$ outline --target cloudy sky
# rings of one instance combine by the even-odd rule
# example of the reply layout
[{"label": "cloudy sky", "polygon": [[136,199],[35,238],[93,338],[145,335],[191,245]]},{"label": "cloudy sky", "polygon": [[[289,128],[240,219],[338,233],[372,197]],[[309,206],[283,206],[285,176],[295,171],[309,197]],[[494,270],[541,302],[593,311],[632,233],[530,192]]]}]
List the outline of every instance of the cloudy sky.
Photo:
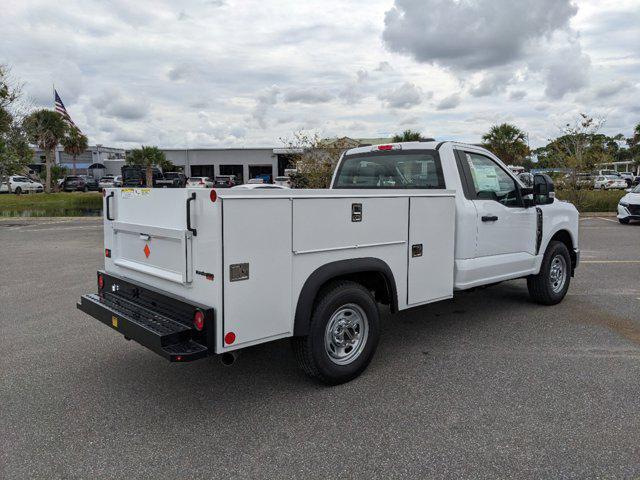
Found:
[{"label": "cloudy sky", "polygon": [[436,138],[476,142],[493,123],[513,122],[529,133],[532,146],[538,146],[557,134],[559,126],[575,118],[579,112],[607,116],[606,133],[629,133],[640,120],[640,0],[537,0],[529,2],[508,0],[363,0],[281,1],[277,0],[97,1],[4,0],[0,47],[0,63],[9,64],[34,106],[51,107],[53,82],[74,120],[93,143],[127,147],[142,143],[170,147],[240,147],[280,145],[279,139],[301,129],[315,130],[325,136],[382,137],[410,128]]}]

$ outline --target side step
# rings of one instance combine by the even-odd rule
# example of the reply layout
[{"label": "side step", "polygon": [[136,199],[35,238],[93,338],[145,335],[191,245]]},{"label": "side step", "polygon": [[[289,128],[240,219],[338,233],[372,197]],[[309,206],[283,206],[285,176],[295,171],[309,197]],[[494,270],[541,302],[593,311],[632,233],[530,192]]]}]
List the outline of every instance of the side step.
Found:
[{"label": "side step", "polygon": [[77,305],[78,309],[92,316],[111,328],[116,330],[128,339],[132,339],[171,361],[192,361],[208,356],[208,348],[198,343],[192,339],[193,329],[185,324],[133,301],[111,293],[105,293],[101,296],[94,294],[83,295]]}]

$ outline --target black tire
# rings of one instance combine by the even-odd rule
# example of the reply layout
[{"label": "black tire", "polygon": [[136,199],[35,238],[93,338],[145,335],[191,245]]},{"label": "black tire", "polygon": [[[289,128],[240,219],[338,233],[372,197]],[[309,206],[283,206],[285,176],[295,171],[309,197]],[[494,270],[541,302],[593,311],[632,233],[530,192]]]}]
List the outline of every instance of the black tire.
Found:
[{"label": "black tire", "polygon": [[19,195],[23,192],[22,191],[21,187],[17,187],[14,189],[14,193],[17,195]]},{"label": "black tire", "polygon": [[81,190],[86,193],[87,192],[89,191],[88,187],[86,186]]},{"label": "black tire", "polygon": [[[329,385],[335,385],[347,382],[359,376],[368,366],[376,350],[380,334],[378,307],[372,294],[363,286],[353,281],[337,281],[331,283],[321,290],[317,297],[310,321],[309,334],[303,337],[293,337],[292,346],[299,365],[307,374]],[[341,359],[333,358],[328,351],[331,347],[325,339],[329,325],[340,323],[339,318],[347,318],[353,314],[355,319],[362,314],[367,318],[362,322],[368,326],[357,329],[344,328],[343,332],[350,331],[349,336],[353,338],[352,334],[363,335],[361,343],[349,351],[349,347],[345,348],[346,355],[354,355],[351,359],[345,358],[346,363],[337,363]],[[341,312],[349,316],[340,317]],[[343,333],[342,340],[347,337]],[[353,313],[348,313],[351,308]],[[334,352],[334,357],[338,354]]]},{"label": "black tire", "polygon": [[630,219],[628,218],[619,218],[619,223],[622,224],[626,225],[630,223]]},{"label": "black tire", "polygon": [[[530,297],[536,302],[545,305],[554,305],[560,303],[567,293],[570,283],[572,266],[569,251],[564,243],[557,241],[551,241],[545,252],[540,271],[538,274],[527,277],[527,284]],[[561,286],[552,276],[552,267],[559,265],[563,270],[564,280]],[[558,273],[555,269],[553,273]]]}]

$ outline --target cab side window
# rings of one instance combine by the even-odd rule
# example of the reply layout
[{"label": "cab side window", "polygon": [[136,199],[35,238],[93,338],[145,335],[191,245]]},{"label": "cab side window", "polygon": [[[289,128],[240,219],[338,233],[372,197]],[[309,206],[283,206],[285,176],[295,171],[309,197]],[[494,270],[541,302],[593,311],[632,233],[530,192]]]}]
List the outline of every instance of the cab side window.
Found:
[{"label": "cab side window", "polygon": [[474,153],[465,152],[463,154],[470,171],[476,198],[482,200],[494,200],[508,207],[520,207],[521,203],[519,193],[518,186],[515,180],[490,158]]}]

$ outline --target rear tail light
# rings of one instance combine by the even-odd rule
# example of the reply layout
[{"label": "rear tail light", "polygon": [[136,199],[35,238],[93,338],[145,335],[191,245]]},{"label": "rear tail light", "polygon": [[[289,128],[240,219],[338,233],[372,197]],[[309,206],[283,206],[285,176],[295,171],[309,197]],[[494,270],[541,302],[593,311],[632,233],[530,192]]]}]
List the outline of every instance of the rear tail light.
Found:
[{"label": "rear tail light", "polygon": [[213,203],[214,202],[217,200],[217,195],[216,191],[212,189],[210,192],[210,199]]},{"label": "rear tail light", "polygon": [[98,274],[98,276],[97,280],[99,289],[102,290],[104,287],[104,278],[103,274]]},{"label": "rear tail light", "polygon": [[111,250],[109,249],[105,249],[105,257],[107,258],[111,258]]},{"label": "rear tail light", "polygon": [[197,310],[194,315],[194,321],[193,319],[194,326],[198,331],[202,331],[204,327],[205,316],[203,312],[199,310]]},{"label": "rear tail light", "polygon": [[103,197],[107,196],[106,195],[106,191],[104,188],[102,191]]}]

